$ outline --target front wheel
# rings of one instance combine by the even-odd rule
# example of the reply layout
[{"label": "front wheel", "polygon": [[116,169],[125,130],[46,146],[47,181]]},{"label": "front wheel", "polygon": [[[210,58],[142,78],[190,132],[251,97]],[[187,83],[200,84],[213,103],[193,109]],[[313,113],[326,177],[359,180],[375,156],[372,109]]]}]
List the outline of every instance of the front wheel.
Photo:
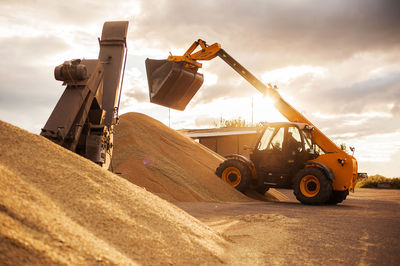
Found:
[{"label": "front wheel", "polygon": [[306,204],[319,204],[326,203],[331,198],[332,192],[332,186],[331,182],[319,168],[313,167],[308,167],[299,171],[296,175],[294,185],[294,193],[296,197],[301,203]]},{"label": "front wheel", "polygon": [[346,199],[346,198],[349,193],[349,191],[347,190],[343,191],[333,191],[333,192],[329,200],[328,199],[328,204],[335,205],[342,202],[342,201]]},{"label": "front wheel", "polygon": [[216,171],[216,175],[220,177],[224,181],[243,193],[248,187],[248,185],[250,178],[250,172],[247,166],[242,162],[238,160],[232,159],[228,159],[220,164]]}]

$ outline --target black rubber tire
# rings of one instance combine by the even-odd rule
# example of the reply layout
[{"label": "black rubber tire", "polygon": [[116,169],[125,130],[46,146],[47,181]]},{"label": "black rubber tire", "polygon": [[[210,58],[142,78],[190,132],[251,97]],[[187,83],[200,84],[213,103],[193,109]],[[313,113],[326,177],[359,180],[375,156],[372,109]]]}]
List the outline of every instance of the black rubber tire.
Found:
[{"label": "black rubber tire", "polygon": [[[294,194],[299,201],[304,204],[314,205],[327,203],[331,196],[333,191],[331,182],[326,176],[323,171],[318,168],[314,167],[307,167],[300,170],[296,175],[294,185]],[[313,194],[307,195],[303,194],[301,187],[304,181],[303,178],[308,176],[315,177],[315,181],[319,182],[319,190],[316,189],[315,196],[310,196]]]},{"label": "black rubber tire", "polygon": [[227,168],[233,167],[237,169],[240,173],[241,177],[240,178],[240,182],[236,185],[232,185],[233,184],[226,181],[226,182],[231,185],[235,188],[240,191],[243,192],[248,188],[250,179],[250,173],[249,169],[245,164],[245,163],[239,160],[233,159],[228,159],[220,164],[219,166],[216,170],[216,175],[225,181],[223,177],[222,176],[224,172]]},{"label": "black rubber tire", "polygon": [[268,191],[270,187],[265,185],[260,185],[262,186],[257,187],[255,190],[259,193],[263,195]]},{"label": "black rubber tire", "polygon": [[347,190],[345,191],[333,191],[331,196],[327,203],[331,205],[335,205],[344,201],[349,193],[349,191]]}]

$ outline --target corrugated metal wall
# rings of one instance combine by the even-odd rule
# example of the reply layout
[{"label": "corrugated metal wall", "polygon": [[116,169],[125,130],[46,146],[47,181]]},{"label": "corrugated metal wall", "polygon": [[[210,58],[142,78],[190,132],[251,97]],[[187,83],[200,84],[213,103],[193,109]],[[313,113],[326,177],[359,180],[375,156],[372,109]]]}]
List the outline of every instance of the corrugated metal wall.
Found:
[{"label": "corrugated metal wall", "polygon": [[230,154],[240,154],[245,156],[249,158],[250,150],[244,150],[242,146],[246,145],[252,148],[256,140],[257,134],[246,134],[244,135],[233,135],[227,136],[205,137],[201,137],[197,138],[201,144],[223,156]]}]

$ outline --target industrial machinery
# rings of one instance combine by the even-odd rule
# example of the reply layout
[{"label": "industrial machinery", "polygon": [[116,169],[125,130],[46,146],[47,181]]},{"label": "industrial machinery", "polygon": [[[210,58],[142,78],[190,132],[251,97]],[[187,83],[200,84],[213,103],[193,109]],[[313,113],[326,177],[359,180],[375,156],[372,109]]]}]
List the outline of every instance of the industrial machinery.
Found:
[{"label": "industrial machinery", "polygon": [[64,63],[56,67],[54,71],[55,79],[62,81],[66,88],[41,132],[41,135],[58,144],[89,159],[107,169],[110,165],[113,147],[113,128],[118,122],[118,112],[127,54],[126,40],[128,25],[128,21],[113,21],[104,23],[101,39],[99,39],[100,50],[98,59],[75,59]]},{"label": "industrial machinery", "polygon": [[[226,156],[226,160],[216,169],[216,174],[229,184],[241,191],[251,188],[263,192],[272,187],[292,187],[297,199],[304,204],[321,204],[325,203],[336,204],[342,202],[350,191],[354,192],[357,175],[357,162],[355,158],[342,150],[292,106],[283,99],[274,87],[270,85],[266,86],[238,62],[222,49],[220,44],[216,43],[209,46],[202,40],[198,40],[187,50],[183,56],[170,56],[165,60],[146,59],[146,68],[151,102],[180,110],[184,109],[203,83],[203,75],[197,72],[202,66],[199,60],[210,60],[218,56],[252,85],[264,95],[270,97],[274,102],[274,106],[291,122],[281,123],[265,123],[249,159],[240,155],[232,155]],[[199,45],[201,50],[195,51]]]}]

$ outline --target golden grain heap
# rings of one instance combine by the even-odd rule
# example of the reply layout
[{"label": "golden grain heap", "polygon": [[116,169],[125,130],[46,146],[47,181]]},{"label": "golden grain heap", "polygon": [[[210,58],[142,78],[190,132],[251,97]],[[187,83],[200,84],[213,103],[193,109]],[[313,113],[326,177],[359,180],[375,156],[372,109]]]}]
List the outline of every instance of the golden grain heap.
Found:
[{"label": "golden grain heap", "polygon": [[122,177],[169,201],[223,201],[227,202],[248,201],[249,199],[219,179],[215,174],[215,168],[223,161],[222,157],[194,141],[169,128],[155,119],[139,113],[128,113],[121,116],[119,125],[115,128],[113,165],[114,171],[120,173]]},{"label": "golden grain heap", "polygon": [[[52,143],[43,137],[32,134],[6,123],[0,121],[0,261],[7,265],[28,264],[88,264],[101,263],[127,265],[142,264],[146,265],[163,264],[217,264],[226,262],[224,250],[229,243],[225,238],[175,206],[126,180],[103,169],[89,161]],[[188,150],[189,140],[181,144],[173,142],[177,139],[169,138],[168,132],[157,137],[169,145],[178,145],[184,154]],[[138,165],[145,167],[150,166],[159,171],[163,162],[148,157],[148,166],[142,164],[143,157],[138,157]],[[187,161],[180,161],[178,170],[170,168],[171,174],[191,174],[184,166]],[[167,155],[173,157],[174,150],[166,150],[161,144],[159,153],[171,152]],[[125,145],[145,145],[139,138]],[[191,191],[187,194],[196,199],[207,192],[196,194]],[[127,156],[133,161],[131,152],[127,151],[121,158]],[[143,132],[145,138],[154,138],[157,133],[149,135]],[[200,167],[208,162],[201,160],[195,163]],[[218,188],[208,194],[216,196]],[[143,116],[137,115],[137,120],[144,120]],[[191,181],[186,180],[185,186],[189,186]],[[138,128],[144,128],[143,124],[138,123]]]}]

